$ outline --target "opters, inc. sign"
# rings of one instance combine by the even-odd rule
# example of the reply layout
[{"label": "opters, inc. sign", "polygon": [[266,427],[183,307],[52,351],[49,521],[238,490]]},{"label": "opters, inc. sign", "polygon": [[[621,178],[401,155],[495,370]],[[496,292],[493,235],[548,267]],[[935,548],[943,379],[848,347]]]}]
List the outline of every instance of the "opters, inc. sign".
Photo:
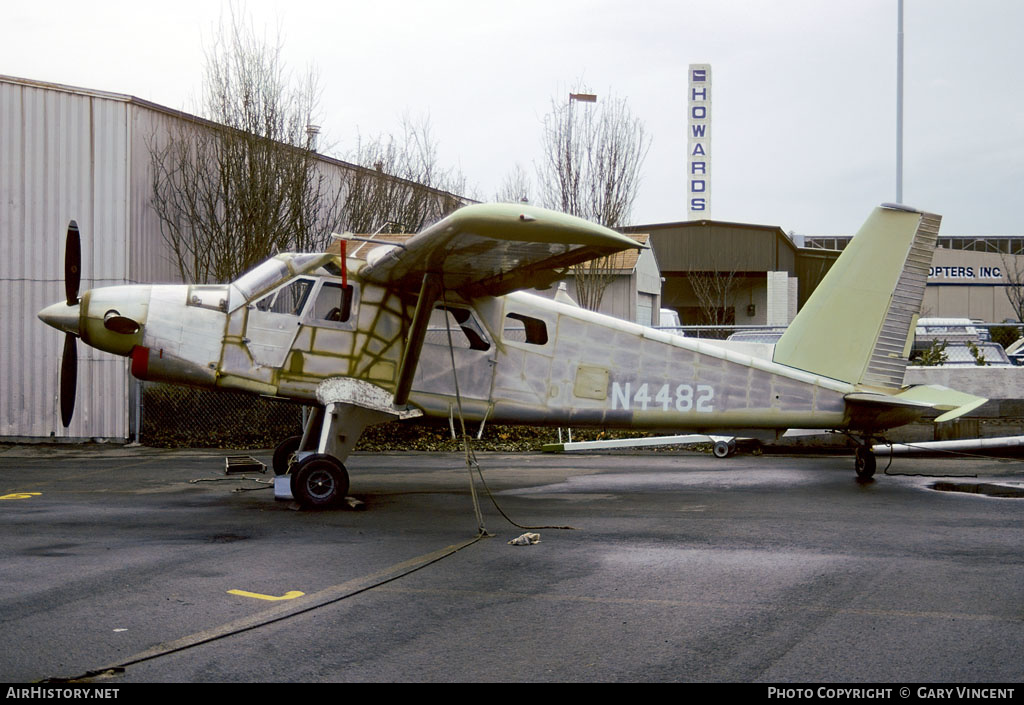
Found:
[{"label": "opters, inc. sign", "polygon": [[999,266],[932,266],[929,270],[928,279],[944,280],[953,279],[988,280],[1003,280],[1003,274]]}]

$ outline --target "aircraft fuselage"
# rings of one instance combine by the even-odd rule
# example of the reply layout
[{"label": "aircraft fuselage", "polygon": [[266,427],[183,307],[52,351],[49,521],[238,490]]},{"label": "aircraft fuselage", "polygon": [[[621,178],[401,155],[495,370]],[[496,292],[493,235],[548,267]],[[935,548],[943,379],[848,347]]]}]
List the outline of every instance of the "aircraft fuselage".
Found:
[{"label": "aircraft fuselage", "polygon": [[[410,403],[428,416],[447,417],[456,406],[456,388],[466,420],[506,423],[622,427],[654,430],[779,429],[811,426],[840,428],[850,424],[843,398],[854,386],[724,349],[708,342],[667,333],[518,291],[503,297],[484,297],[466,301],[452,295],[437,301],[412,383]],[[83,296],[80,332],[85,343],[132,358],[132,372],[141,379],[241,390],[316,404],[316,387],[327,378],[352,377],[393,391],[416,298],[353,277],[345,290],[340,277],[303,273],[244,303],[234,286],[153,285],[96,289]],[[111,332],[102,325],[110,310],[140,322],[139,331],[129,334]]]}]

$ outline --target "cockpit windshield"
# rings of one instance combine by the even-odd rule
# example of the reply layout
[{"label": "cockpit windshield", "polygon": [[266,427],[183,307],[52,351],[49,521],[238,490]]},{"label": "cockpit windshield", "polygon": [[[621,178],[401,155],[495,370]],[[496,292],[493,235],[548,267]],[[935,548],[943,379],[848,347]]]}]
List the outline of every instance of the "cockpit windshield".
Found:
[{"label": "cockpit windshield", "polygon": [[276,257],[262,263],[242,276],[234,282],[234,286],[241,292],[246,300],[251,300],[254,296],[267,290],[290,275],[286,262]]},{"label": "cockpit windshield", "polygon": [[333,259],[331,255],[320,253],[304,253],[290,256],[291,267],[296,273],[309,271],[325,264]]},{"label": "cockpit windshield", "polygon": [[[251,302],[277,286],[290,277],[305,273],[311,273],[323,267],[328,274],[337,275],[342,272],[334,262],[337,256],[326,253],[304,253],[300,254],[282,253],[260,264],[240,277],[233,283],[229,310],[233,310],[244,302]],[[241,301],[237,295],[241,293]]]}]

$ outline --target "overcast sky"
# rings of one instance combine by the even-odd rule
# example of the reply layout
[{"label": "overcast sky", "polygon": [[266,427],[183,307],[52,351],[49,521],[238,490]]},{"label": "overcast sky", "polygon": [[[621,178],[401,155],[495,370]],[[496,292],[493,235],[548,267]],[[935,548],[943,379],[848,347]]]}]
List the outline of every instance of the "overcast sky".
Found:
[{"label": "overcast sky", "polygon": [[[775,225],[804,234],[854,233],[874,205],[895,199],[897,0],[505,0],[372,0],[251,0],[243,6],[259,29],[283,36],[287,63],[298,72],[312,64],[322,80],[322,143],[334,144],[333,155],[344,159],[358,135],[397,132],[403,116],[429,116],[442,164],[462,169],[472,196],[489,201],[516,164],[532,173],[539,158],[543,116],[581,76],[598,95],[624,97],[653,137],[631,222],[639,224],[684,220],[686,76],[689,63],[712,64],[712,218]],[[1024,234],[1020,202],[1024,180],[1024,52],[1019,34],[1024,25],[1024,2],[1011,0],[905,0],[904,203],[944,215],[942,234]],[[224,5],[206,0],[103,2],[6,0],[0,32],[0,74],[127,94],[175,108],[193,110],[201,79],[204,47],[210,44]]]}]

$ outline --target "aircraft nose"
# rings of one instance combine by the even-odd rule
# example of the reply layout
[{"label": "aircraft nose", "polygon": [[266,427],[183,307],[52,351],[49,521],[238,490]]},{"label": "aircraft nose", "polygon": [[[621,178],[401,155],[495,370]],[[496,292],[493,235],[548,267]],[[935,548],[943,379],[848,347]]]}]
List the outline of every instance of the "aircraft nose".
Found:
[{"label": "aircraft nose", "polygon": [[76,335],[80,335],[80,304],[69,305],[65,302],[58,302],[43,309],[37,314],[40,319],[47,324],[59,330]]}]

